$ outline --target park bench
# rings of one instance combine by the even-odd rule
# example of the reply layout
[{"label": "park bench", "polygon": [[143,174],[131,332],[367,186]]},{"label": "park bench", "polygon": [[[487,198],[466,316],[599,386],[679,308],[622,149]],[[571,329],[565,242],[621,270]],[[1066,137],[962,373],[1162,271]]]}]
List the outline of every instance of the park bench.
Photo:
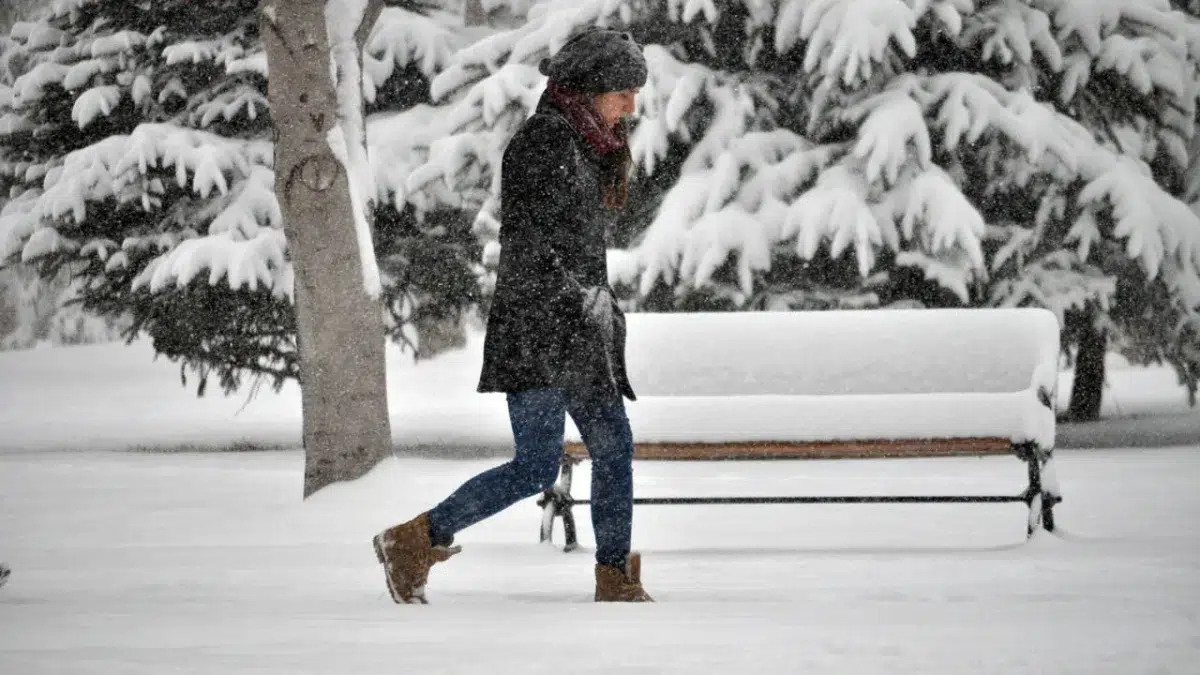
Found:
[{"label": "park bench", "polygon": [[[1019,494],[989,495],[710,496],[666,497],[635,495],[635,505],[873,503],[973,503],[1024,502],[1028,507],[1027,534],[1054,529],[1053,506],[1062,500],[1052,467],[1060,329],[1053,313],[1037,308],[952,310],[933,309],[709,313],[632,313],[628,315],[627,368],[639,400],[626,404],[635,439],[635,460],[750,460],[1010,454],[1027,464],[1028,486]],[[573,467],[587,456],[570,421],[559,481],[537,500],[543,510],[541,541],[551,541],[555,520],[562,519],[567,551],[577,546],[573,507],[591,502],[572,496]]]}]

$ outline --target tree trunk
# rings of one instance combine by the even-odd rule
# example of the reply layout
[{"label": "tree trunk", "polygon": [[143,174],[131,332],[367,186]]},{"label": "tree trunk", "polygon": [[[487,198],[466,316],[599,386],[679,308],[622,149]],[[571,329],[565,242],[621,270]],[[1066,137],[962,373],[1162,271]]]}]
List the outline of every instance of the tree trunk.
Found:
[{"label": "tree trunk", "polygon": [[[294,294],[297,322],[305,457],[304,498],[330,483],[358,478],[392,451],[386,391],[385,337],[380,300],[369,295],[364,280],[362,255],[374,255],[373,251],[361,251],[355,226],[348,173],[331,149],[326,135],[338,122],[338,101],[331,75],[331,56],[323,0],[263,0],[259,17],[269,68],[268,96],[275,130],[274,166],[276,195],[282,212],[288,246],[295,273]],[[373,1],[358,32],[361,44],[382,7]]]},{"label": "tree trunk", "polygon": [[1072,421],[1093,421],[1099,419],[1105,378],[1105,357],[1107,349],[1107,339],[1105,334],[1096,328],[1089,319],[1082,327],[1075,367],[1075,371],[1068,413],[1068,418]]}]

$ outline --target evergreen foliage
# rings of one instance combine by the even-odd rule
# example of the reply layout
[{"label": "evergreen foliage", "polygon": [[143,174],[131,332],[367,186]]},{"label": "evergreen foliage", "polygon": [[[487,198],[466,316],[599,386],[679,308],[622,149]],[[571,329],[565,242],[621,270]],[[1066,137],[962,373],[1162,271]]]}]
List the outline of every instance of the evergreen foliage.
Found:
[{"label": "evergreen foliage", "polygon": [[[45,277],[66,272],[75,279],[76,302],[87,313],[122,320],[126,338],[149,335],[157,352],[199,374],[199,392],[211,373],[227,392],[239,387],[244,375],[265,376],[276,386],[297,372],[294,323],[291,306],[293,277],[274,191],[270,112],[266,97],[266,60],[258,35],[257,0],[217,0],[213,2],[121,0],[58,0],[41,20],[16,24],[0,65],[0,186],[11,198],[0,217],[0,261],[38,266]],[[472,277],[468,261],[477,255],[472,238],[450,213],[442,215],[451,225],[433,236],[415,227],[411,209],[395,201],[387,182],[380,182],[377,220],[391,226],[380,229],[377,247],[385,269],[404,269],[385,278],[393,334],[411,342],[414,332],[408,328],[424,302],[444,303],[432,311],[453,315],[475,298],[461,282]],[[397,6],[386,9],[366,47],[364,97],[368,110],[383,114],[427,101],[428,79],[464,40],[440,22]],[[450,290],[425,286],[430,268],[459,283]]]},{"label": "evergreen foliage", "polygon": [[[1200,89],[1200,21],[1194,0],[484,0],[482,9],[512,28],[457,27],[458,17],[387,9],[366,49],[368,131],[377,186],[377,243],[393,335],[407,339],[406,321],[437,321],[486,296],[498,254],[498,169],[504,146],[535,104],[545,83],[535,66],[585,25],[622,26],[644,44],[650,69],[631,143],[639,173],[627,212],[614,234],[610,274],[631,310],[772,309],[926,306],[1043,306],[1060,316],[1068,349],[1096,330],[1139,362],[1169,361],[1194,393],[1200,376],[1200,142],[1196,135]],[[244,367],[276,377],[295,349],[284,320],[264,338],[262,326],[225,307],[289,302],[291,273],[271,189],[269,115],[263,103],[264,67],[250,1],[221,0],[224,11],[198,13],[189,2],[58,0],[46,20],[15,27],[0,65],[0,180],[14,198],[0,218],[0,257],[53,268],[80,264],[84,306],[109,315],[125,312],[171,356],[216,367],[227,353],[229,386]],[[229,310],[231,321],[195,321],[195,345],[171,337],[189,313],[218,315]]]},{"label": "evergreen foliage", "polygon": [[439,204],[447,186],[480,214],[475,228],[487,242],[485,264],[496,260],[497,169],[504,141],[535,103],[542,84],[534,65],[585,25],[623,26],[645,44],[650,70],[632,143],[645,188],[619,235],[614,277],[637,289],[629,305],[657,309],[731,309],[890,306],[1044,306],[1059,314],[1069,348],[1083,323],[1108,332],[1120,348],[1143,359],[1167,359],[1194,391],[1200,358],[1200,217],[1183,200],[1196,194],[1195,145],[1200,53],[1196,19],[1164,0],[830,0],[593,0],[569,3],[532,3],[525,26],[481,40],[462,52],[431,83],[434,97],[446,110],[426,161],[409,178],[426,203]]}]

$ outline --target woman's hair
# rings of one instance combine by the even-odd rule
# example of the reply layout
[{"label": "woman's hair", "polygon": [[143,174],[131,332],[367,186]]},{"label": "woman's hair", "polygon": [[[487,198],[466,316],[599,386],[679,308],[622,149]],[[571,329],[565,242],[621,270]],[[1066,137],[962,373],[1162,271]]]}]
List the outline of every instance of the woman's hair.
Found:
[{"label": "woman's hair", "polygon": [[602,195],[605,205],[612,209],[625,206],[628,190],[629,176],[632,165],[632,156],[628,146],[629,124],[624,118],[611,128],[606,124],[597,107],[597,95],[583,92],[559,85],[551,79],[547,83],[546,94],[576,132],[582,135],[588,145],[595,151],[601,170]]},{"label": "woman's hair", "polygon": [[615,133],[622,142],[622,147],[618,150],[601,156],[601,178],[604,203],[610,208],[622,208],[626,204],[632,164],[632,156],[628,143],[629,126],[627,120],[621,120],[614,129]]}]

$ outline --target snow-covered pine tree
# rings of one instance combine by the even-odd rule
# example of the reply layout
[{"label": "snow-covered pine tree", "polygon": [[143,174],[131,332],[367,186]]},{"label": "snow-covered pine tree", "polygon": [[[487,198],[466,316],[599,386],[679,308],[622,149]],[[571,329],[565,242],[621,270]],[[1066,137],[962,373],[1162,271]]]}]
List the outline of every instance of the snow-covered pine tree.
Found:
[{"label": "snow-covered pine tree", "polygon": [[[0,349],[27,347],[42,341],[65,344],[84,343],[113,339],[119,333],[119,324],[83,311],[79,304],[69,301],[77,295],[78,283],[72,280],[70,270],[64,269],[52,276],[42,276],[31,266],[4,266],[0,261]],[[38,9],[48,4],[45,0],[17,0],[0,7],[0,63],[12,65],[21,55],[11,53],[22,46],[9,38],[9,31],[17,21],[34,19]],[[11,120],[0,114],[0,134],[6,133]],[[0,212],[9,200],[9,194],[0,189]],[[13,78],[0,74],[0,83]],[[0,186],[5,182],[0,176]]]},{"label": "snow-covered pine tree", "polygon": [[[273,189],[271,125],[266,99],[265,59],[255,20],[256,0],[219,0],[203,4],[179,0],[149,3],[138,0],[57,0],[41,20],[16,25],[11,35],[14,48],[5,53],[0,108],[0,180],[14,198],[0,217],[0,260],[38,265],[45,274],[77,264],[82,306],[102,316],[129,316],[127,336],[150,335],[158,352],[182,362],[181,373],[197,372],[201,393],[212,375],[227,392],[237,387],[245,374],[270,377],[275,385],[296,374],[291,269]],[[387,7],[366,48],[364,94],[369,109],[383,113],[427,98],[428,80],[464,39],[444,21],[418,15],[402,7]],[[390,267],[425,234],[411,229],[411,214],[388,213],[395,191],[385,167],[376,167],[382,210],[381,263]],[[422,301],[422,284],[384,274],[388,294]],[[412,316],[412,300],[392,306],[393,331]],[[444,269],[465,269],[455,249],[435,262]]]},{"label": "snow-covered pine tree", "polygon": [[[434,95],[451,99],[442,138],[430,148],[430,161],[412,174],[414,187],[449,184],[482,208],[479,226],[485,237],[495,233],[495,165],[508,134],[535,102],[542,83],[533,65],[584,24],[621,25],[646,43],[651,75],[641,99],[642,117],[633,135],[633,150],[647,178],[616,243],[621,247],[637,241],[626,256],[617,256],[619,278],[639,281],[643,304],[654,306],[655,291],[668,290],[667,303],[687,307],[698,290],[731,308],[874,305],[879,299],[859,292],[863,277],[876,282],[877,258],[905,239],[926,242],[954,260],[983,266],[978,242],[984,226],[948,178],[927,170],[919,196],[931,199],[948,218],[926,219],[918,203],[907,214],[904,227],[878,226],[868,207],[849,198],[867,187],[861,170],[837,166],[837,159],[855,150],[848,138],[858,120],[841,120],[838,115],[866,115],[865,106],[848,112],[852,97],[833,75],[838,63],[805,73],[835,36],[826,25],[811,48],[808,65],[801,50],[797,6],[752,1],[713,2],[647,1],[637,2],[533,3],[527,26],[476,44],[434,82]],[[926,266],[962,297],[966,295],[964,272],[934,259]],[[901,105],[876,116],[871,133],[878,137],[894,119],[911,122],[912,111]],[[844,53],[847,80],[857,80],[860,55]],[[912,12],[900,5],[881,14],[902,24]],[[849,5],[820,1],[815,9],[835,7],[834,18],[845,17]],[[891,137],[879,137],[875,159],[883,158]],[[820,175],[825,190],[808,191]],[[485,262],[495,259],[495,242],[488,247]],[[901,163],[890,157],[889,172],[898,172]],[[883,167],[877,162],[869,167],[877,175]],[[906,204],[888,203],[883,208],[903,208]],[[847,249],[857,255],[838,258]]]},{"label": "snow-covered pine tree", "polygon": [[[1011,25],[1042,26],[1047,30],[999,31],[1009,52],[993,50],[980,66],[1008,88],[1032,91],[1039,101],[1082,124],[1093,143],[1079,152],[1075,166],[1011,166],[995,149],[996,172],[981,168],[991,247],[989,297],[996,304],[1033,304],[1053,308],[1065,326],[1066,343],[1075,347],[1075,374],[1069,417],[1094,420],[1100,413],[1106,350],[1117,350],[1139,362],[1168,361],[1175,367],[1194,402],[1200,355],[1200,223],[1177,199],[1185,197],[1196,130],[1200,44],[1195,38],[1196,21],[1162,3],[1115,0],[1091,7],[1058,0],[1038,0],[1020,17],[999,15]],[[1018,178],[999,182],[988,174]]]},{"label": "snow-covered pine tree", "polygon": [[[640,210],[650,223],[625,234],[612,276],[636,282],[643,307],[666,295],[674,307],[687,307],[698,292],[728,308],[790,308],[820,306],[1038,304],[1057,311],[1089,307],[1109,313],[1120,281],[1164,284],[1181,316],[1196,314],[1192,287],[1200,276],[1200,221],[1156,179],[1151,163],[1177,166],[1190,135],[1195,90],[1183,66],[1197,51],[1165,0],[1109,0],[1081,3],[1064,0],[581,0],[526,3],[529,23],[466,48],[432,86],[447,111],[427,159],[409,178],[419,208],[448,198],[480,210],[476,228],[488,240],[484,263],[495,260],[496,170],[505,141],[536,101],[543,84],[534,65],[584,25],[622,26],[645,44],[651,77],[642,93],[632,149],[653,193]],[[1140,141],[1132,147],[1109,141],[1114,132]],[[1109,101],[1108,90],[1133,100]],[[1114,269],[1095,257],[1113,256]]]},{"label": "snow-covered pine tree", "polygon": [[[68,0],[54,3],[43,22],[18,24],[12,32],[26,62],[12,67],[12,111],[27,136],[5,138],[5,160],[17,192],[0,222],[0,257],[39,265],[46,274],[69,266],[84,282],[80,299],[87,309],[106,316],[129,315],[129,335],[149,334],[157,351],[199,373],[202,393],[212,372],[228,390],[237,386],[240,371],[230,363],[252,364],[255,372],[281,378],[295,375],[292,318],[286,302],[282,236],[271,191],[269,124],[262,72],[251,60],[242,60],[253,23],[254,0],[225,0],[205,8],[192,3],[95,2]],[[158,293],[177,280],[163,264],[184,259],[191,265],[175,292]]]},{"label": "snow-covered pine tree", "polygon": [[[460,26],[463,9],[459,0],[390,0],[365,47],[367,136],[379,194],[375,212],[376,248],[382,276],[388,335],[422,359],[465,344],[464,315],[478,304],[480,296],[476,270],[481,245],[470,229],[474,214],[455,207],[438,208],[418,219],[415,208],[405,200],[407,171],[413,160],[414,144],[427,133],[431,78],[446,67],[455,51],[494,30],[487,26]],[[402,116],[403,111],[412,111],[412,117]]]}]

